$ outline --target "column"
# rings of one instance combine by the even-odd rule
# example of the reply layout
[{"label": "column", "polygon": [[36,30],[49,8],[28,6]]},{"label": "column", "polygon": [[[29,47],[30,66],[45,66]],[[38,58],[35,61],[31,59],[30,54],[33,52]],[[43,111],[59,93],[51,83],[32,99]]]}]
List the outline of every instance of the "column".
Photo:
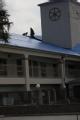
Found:
[{"label": "column", "polygon": [[28,59],[28,55],[25,55],[25,80],[26,90],[29,91],[30,91],[30,87],[29,78],[29,68]]},{"label": "column", "polygon": [[61,59],[61,73],[62,85],[63,92],[65,100],[67,99],[67,94],[65,82],[65,58],[63,56]]},{"label": "column", "polygon": [[65,58],[62,57],[61,60],[61,73],[62,85],[63,88],[66,88],[65,83]]}]

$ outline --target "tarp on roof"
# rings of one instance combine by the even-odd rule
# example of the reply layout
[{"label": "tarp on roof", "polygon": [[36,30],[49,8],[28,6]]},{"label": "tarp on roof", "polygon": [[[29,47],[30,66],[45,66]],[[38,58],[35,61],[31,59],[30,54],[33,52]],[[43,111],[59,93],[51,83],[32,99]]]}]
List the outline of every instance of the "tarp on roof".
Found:
[{"label": "tarp on roof", "polygon": [[[45,42],[41,40],[41,41],[34,39],[33,39],[29,37],[24,36],[15,34],[11,34],[9,41],[9,43],[6,43],[6,45],[8,45],[18,47],[26,48],[38,50],[49,52],[53,52],[60,53],[68,55],[71,55],[80,56],[80,46],[79,48],[80,44],[78,47],[78,45],[73,49],[67,49],[59,47],[49,43]],[[0,44],[5,44],[4,42],[0,41]]]}]

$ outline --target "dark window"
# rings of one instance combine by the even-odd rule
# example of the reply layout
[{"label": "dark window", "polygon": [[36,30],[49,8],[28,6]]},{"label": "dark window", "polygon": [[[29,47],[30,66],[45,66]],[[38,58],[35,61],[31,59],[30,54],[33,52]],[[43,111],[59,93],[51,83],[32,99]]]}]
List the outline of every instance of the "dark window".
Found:
[{"label": "dark window", "polygon": [[67,64],[66,63],[67,72],[67,76],[71,78],[76,77],[76,78],[80,77],[80,63],[74,62],[71,63],[71,62]]},{"label": "dark window", "polygon": [[60,77],[61,72],[60,74],[60,68],[59,64],[55,63],[54,64],[51,60],[51,62],[46,60],[44,62],[44,59],[37,60],[37,58],[33,60],[29,60],[29,73],[30,77],[37,77],[41,78],[39,77],[46,78],[46,77],[49,78]]},{"label": "dark window", "polygon": [[46,69],[46,63],[42,62],[40,63],[41,73],[41,77],[46,77],[47,76]]},{"label": "dark window", "polygon": [[0,58],[0,76],[6,76],[7,74],[7,60],[5,59]]},{"label": "dark window", "polygon": [[46,90],[42,90],[42,103],[45,104],[49,104],[49,100],[48,91]]},{"label": "dark window", "polygon": [[33,75],[34,77],[38,77],[39,75],[39,70],[38,66],[39,66],[37,61],[33,61]]},{"label": "dark window", "polygon": [[19,76],[23,76],[23,64],[21,59],[17,59],[17,75]]},{"label": "dark window", "polygon": [[39,75],[39,65],[37,61],[33,61],[29,60],[29,73],[30,77],[38,77]]},{"label": "dark window", "polygon": [[75,86],[73,87],[74,97],[80,100],[80,95],[79,90],[80,92],[80,86],[78,85],[79,86]]},{"label": "dark window", "polygon": [[53,75],[54,77],[58,77],[59,76],[59,72],[58,69],[58,67],[59,69],[58,64],[53,64]]},{"label": "dark window", "polygon": [[30,59],[29,61],[29,74],[31,78],[32,76],[32,63]]}]

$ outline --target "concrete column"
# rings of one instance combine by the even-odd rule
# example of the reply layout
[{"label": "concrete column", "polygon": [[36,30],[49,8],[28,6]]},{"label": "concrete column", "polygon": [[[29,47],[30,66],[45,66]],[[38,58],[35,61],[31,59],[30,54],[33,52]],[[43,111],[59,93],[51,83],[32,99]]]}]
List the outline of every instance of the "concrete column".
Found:
[{"label": "concrete column", "polygon": [[61,61],[61,74],[62,84],[63,88],[67,87],[65,85],[65,60],[62,56]]},{"label": "concrete column", "polygon": [[61,60],[61,73],[62,85],[63,90],[64,94],[65,100],[67,99],[67,94],[65,82],[65,58],[62,57]]},{"label": "concrete column", "polygon": [[29,91],[30,91],[30,90],[29,77],[29,68],[28,59],[28,55],[25,55],[25,80],[26,90]]}]

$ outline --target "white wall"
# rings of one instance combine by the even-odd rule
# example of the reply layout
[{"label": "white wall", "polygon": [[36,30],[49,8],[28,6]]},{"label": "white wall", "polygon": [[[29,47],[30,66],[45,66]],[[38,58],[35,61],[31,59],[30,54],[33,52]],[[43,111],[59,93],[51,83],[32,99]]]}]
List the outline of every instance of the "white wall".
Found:
[{"label": "white wall", "polygon": [[[57,3],[51,3],[50,5],[50,3],[46,5],[42,5],[41,8],[41,16],[42,32],[42,36],[43,40],[54,44],[59,46],[69,48],[71,47],[70,28],[70,24],[69,17],[70,19],[69,14],[69,3],[67,2],[61,2]],[[49,17],[49,12],[52,8],[56,8],[60,9],[61,13],[61,15],[59,19],[55,21],[51,21]]]},{"label": "white wall", "polygon": [[70,3],[70,19],[71,33],[72,47],[73,47],[78,43],[80,43],[80,4],[78,4]]}]

